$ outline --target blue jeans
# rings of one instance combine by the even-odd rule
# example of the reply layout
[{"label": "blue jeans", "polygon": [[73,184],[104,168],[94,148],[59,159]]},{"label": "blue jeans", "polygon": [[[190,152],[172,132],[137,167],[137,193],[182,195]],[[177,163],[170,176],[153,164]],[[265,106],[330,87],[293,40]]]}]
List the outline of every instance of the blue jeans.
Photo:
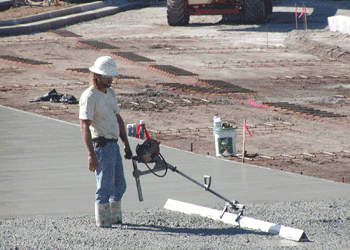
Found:
[{"label": "blue jeans", "polygon": [[100,204],[104,204],[110,202],[116,201],[120,201],[122,197],[126,190],[126,183],[124,173],[122,160],[118,143],[114,142],[108,142],[103,148],[102,146],[96,147],[94,144],[94,148],[98,161],[98,169],[99,170],[95,171],[97,189],[95,195],[95,203]]}]

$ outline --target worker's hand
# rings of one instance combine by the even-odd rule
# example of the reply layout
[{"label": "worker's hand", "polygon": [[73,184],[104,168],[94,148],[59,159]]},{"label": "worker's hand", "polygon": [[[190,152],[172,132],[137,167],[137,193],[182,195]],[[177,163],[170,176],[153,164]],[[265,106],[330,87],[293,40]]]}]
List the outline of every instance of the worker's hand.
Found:
[{"label": "worker's hand", "polygon": [[89,156],[88,160],[89,166],[89,170],[92,172],[94,172],[98,170],[98,160],[96,156],[96,154],[91,154],[93,155]]},{"label": "worker's hand", "polygon": [[125,152],[125,156],[124,154],[125,159],[131,159],[132,155],[132,150],[131,152],[130,146],[126,146],[124,150]]}]

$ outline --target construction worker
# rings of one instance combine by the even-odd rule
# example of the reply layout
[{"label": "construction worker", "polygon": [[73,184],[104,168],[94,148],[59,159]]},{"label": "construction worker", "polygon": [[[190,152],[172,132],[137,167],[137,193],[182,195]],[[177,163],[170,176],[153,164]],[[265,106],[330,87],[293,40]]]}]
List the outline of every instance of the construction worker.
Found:
[{"label": "construction worker", "polygon": [[79,100],[80,108],[79,115],[82,138],[88,152],[88,165],[90,171],[95,172],[97,188],[95,195],[95,213],[96,225],[99,227],[110,227],[114,224],[122,224],[121,199],[126,190],[126,184],[121,156],[119,146],[117,142],[119,137],[123,141],[124,145],[126,159],[130,159],[132,154],[126,134],[123,120],[120,114],[121,110],[115,98],[115,94],[111,87],[113,78],[119,75],[115,61],[110,56],[102,56],[97,59],[92,67],[88,68],[92,73],[92,85],[83,92]]}]

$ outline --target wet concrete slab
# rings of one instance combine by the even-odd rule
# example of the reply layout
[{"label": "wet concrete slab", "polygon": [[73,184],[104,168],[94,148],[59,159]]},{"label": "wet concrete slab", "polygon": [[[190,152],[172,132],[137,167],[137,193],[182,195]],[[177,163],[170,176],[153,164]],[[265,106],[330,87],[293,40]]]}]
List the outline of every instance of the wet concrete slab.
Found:
[{"label": "wet concrete slab", "polygon": [[[88,171],[87,164],[87,153],[82,141],[78,125],[44,117],[0,106],[0,219],[42,216],[69,216],[90,215],[94,213],[94,203],[95,181],[94,174]],[[350,185],[301,175],[292,174],[285,172],[199,155],[167,147],[162,145],[161,152],[167,162],[177,167],[182,172],[203,184],[203,175],[212,175],[212,183],[211,188],[230,200],[237,200],[242,203],[248,204],[247,209],[255,203],[281,201],[297,201],[311,199],[326,199],[350,196]],[[224,201],[207,192],[178,174],[169,170],[165,178],[159,178],[149,174],[140,178],[144,197],[144,202],[139,202],[136,189],[135,181],[132,175],[132,164],[130,160],[124,160],[124,168],[128,187],[122,201],[123,210],[132,211],[150,207],[163,207],[168,198],[205,206],[215,204],[220,204],[224,205]],[[130,138],[130,143],[133,150],[142,140]],[[146,170],[145,165],[139,164],[140,170]]]}]

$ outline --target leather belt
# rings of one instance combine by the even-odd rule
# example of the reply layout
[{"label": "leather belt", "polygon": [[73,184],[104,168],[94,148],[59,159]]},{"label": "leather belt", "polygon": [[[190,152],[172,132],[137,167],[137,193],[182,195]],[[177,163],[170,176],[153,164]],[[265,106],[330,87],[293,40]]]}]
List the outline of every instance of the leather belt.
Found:
[{"label": "leather belt", "polygon": [[103,137],[99,137],[91,140],[95,143],[96,148],[97,147],[101,147],[99,146],[103,147],[107,145],[106,144],[110,142],[115,143],[119,142],[118,141],[118,139],[113,139],[115,138],[110,139]]}]

